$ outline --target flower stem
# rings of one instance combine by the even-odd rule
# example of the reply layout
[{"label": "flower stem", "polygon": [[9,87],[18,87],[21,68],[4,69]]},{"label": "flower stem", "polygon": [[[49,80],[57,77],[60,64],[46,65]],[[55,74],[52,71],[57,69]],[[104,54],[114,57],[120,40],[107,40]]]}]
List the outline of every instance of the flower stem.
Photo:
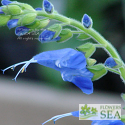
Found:
[{"label": "flower stem", "polygon": [[[104,37],[95,30],[92,28],[85,28],[82,24],[82,23],[78,21],[64,16],[59,14],[53,14],[55,13],[51,14],[47,14],[46,12],[42,11],[37,11],[37,15],[40,16],[49,17],[51,19],[57,20],[61,22],[66,23],[68,25],[70,25],[78,29],[80,30],[78,31],[82,31],[88,35],[93,39],[100,44],[104,46],[105,49],[104,50],[112,57],[122,61],[123,63],[124,65],[124,63],[116,50]],[[123,64],[123,67],[119,68],[121,79],[122,77],[123,82],[125,82],[125,67]]]}]

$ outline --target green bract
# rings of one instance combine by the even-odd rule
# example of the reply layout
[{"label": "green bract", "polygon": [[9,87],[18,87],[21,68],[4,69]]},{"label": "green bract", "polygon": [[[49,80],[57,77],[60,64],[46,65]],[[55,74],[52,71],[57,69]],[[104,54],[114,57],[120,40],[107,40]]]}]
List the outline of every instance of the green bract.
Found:
[{"label": "green bract", "polygon": [[73,35],[70,29],[63,29],[60,34],[60,35],[58,36],[62,38],[58,41],[56,42],[64,42],[72,37]]},{"label": "green bract", "polygon": [[5,26],[10,19],[12,17],[9,15],[0,15],[0,26]]},{"label": "green bract", "polygon": [[84,53],[86,58],[90,57],[95,51],[96,49],[95,45],[92,43],[88,43],[84,44],[76,48],[77,50],[83,52]]},{"label": "green bract", "polygon": [[18,24],[18,25],[22,26],[30,24],[34,22],[36,18],[37,14],[35,13],[27,13],[29,14],[25,14],[22,18],[19,19]]},{"label": "green bract", "polygon": [[37,29],[41,29],[45,27],[49,24],[50,20],[48,19],[42,19],[44,20],[40,20],[40,24],[37,28]]},{"label": "green bract", "polygon": [[59,24],[55,24],[53,25],[46,29],[48,30],[56,32],[55,33],[54,37],[53,38],[57,37],[60,33],[62,29],[62,26]]},{"label": "green bract", "polygon": [[82,34],[81,34],[76,38],[80,40],[85,40],[90,38],[91,37],[84,33]]},{"label": "green bract", "polygon": [[88,66],[87,69],[94,74],[93,79],[92,77],[93,82],[95,80],[97,80],[103,76],[107,73],[107,70],[106,70],[104,65],[102,64],[98,64],[93,66]]}]

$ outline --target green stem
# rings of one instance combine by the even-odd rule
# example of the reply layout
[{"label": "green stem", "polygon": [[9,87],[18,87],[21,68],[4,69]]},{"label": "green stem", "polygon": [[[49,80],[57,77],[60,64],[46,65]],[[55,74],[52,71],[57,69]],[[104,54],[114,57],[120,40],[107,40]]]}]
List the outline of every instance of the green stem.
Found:
[{"label": "green stem", "polygon": [[83,31],[72,31],[73,34],[78,34],[85,33]]},{"label": "green stem", "polygon": [[107,70],[120,75],[120,72],[114,69],[107,67],[106,68]]},{"label": "green stem", "polygon": [[[124,65],[124,63],[116,50],[105,38],[104,40],[104,37],[95,30],[92,28],[88,28],[88,29],[83,26],[81,22],[78,21],[64,16],[59,14],[53,14],[55,13],[51,14],[47,14],[46,12],[42,11],[37,11],[37,15],[40,16],[49,17],[51,19],[57,20],[61,22],[66,23],[68,25],[70,25],[80,30],[81,31],[85,32],[87,34],[93,39],[97,42],[105,47],[105,51],[111,56],[114,58],[115,58],[122,61],[123,63]],[[119,69],[121,78],[122,78],[125,83],[125,66],[124,66],[120,68]]]}]

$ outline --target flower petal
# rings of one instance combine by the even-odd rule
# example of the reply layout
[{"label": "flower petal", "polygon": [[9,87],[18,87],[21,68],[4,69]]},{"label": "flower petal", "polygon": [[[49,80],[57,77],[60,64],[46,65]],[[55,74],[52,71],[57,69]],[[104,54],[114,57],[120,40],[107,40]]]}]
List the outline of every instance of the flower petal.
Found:
[{"label": "flower petal", "polygon": [[39,7],[34,9],[37,11],[41,11],[43,9]]},{"label": "flower petal", "polygon": [[90,124],[93,125],[123,125],[125,124],[121,121],[119,120],[95,120]]},{"label": "flower petal", "polygon": [[83,91],[83,93],[89,94],[93,93],[93,84],[90,78],[83,77],[79,76],[74,76],[72,81],[70,82],[72,82]]},{"label": "flower petal", "polygon": [[7,25],[9,29],[16,27],[18,22],[18,19],[12,19],[8,21]]},{"label": "flower petal", "polygon": [[3,5],[7,5],[14,2],[7,0],[2,0],[1,3]]},{"label": "flower petal", "polygon": [[86,65],[86,59],[83,53],[78,51],[77,50],[75,54],[71,54],[71,52],[68,56],[68,54],[64,57],[60,59],[62,60],[59,60],[60,64],[61,67],[65,67],[77,69],[84,69],[82,68],[86,67],[87,63]]},{"label": "flower petal", "polygon": [[29,28],[28,28],[24,26],[19,26],[21,27],[17,27],[15,30],[15,34],[18,36],[20,36],[24,35],[29,32]]}]

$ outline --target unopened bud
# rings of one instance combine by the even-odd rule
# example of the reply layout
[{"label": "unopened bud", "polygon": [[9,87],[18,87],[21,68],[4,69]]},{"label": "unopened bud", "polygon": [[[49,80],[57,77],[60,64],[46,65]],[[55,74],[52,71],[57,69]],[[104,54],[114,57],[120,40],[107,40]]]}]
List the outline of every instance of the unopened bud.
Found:
[{"label": "unopened bud", "polygon": [[93,66],[97,61],[96,60],[91,58],[87,58],[86,61],[87,59],[87,66]]},{"label": "unopened bud", "polygon": [[84,33],[82,34],[81,34],[76,38],[80,40],[85,40],[90,38],[91,37]]},{"label": "unopened bud", "polygon": [[10,20],[11,16],[9,15],[0,15],[0,26],[2,26],[6,25],[9,20]]}]

